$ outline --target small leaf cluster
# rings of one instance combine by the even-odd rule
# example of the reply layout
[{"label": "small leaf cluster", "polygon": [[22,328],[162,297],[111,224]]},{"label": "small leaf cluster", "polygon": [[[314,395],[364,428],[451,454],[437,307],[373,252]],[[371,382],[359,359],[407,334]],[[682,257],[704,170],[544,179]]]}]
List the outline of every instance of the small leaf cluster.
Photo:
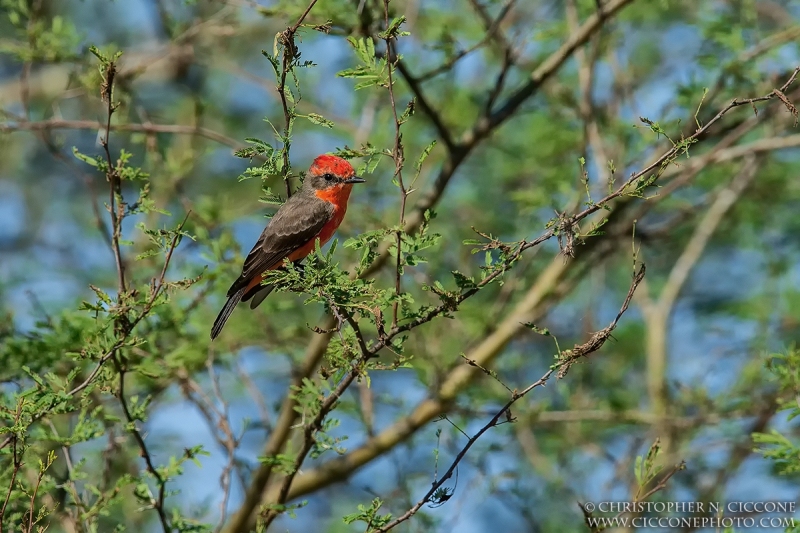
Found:
[{"label": "small leaf cluster", "polygon": [[358,522],[362,522],[367,524],[367,528],[366,533],[378,530],[386,525],[391,521],[392,517],[391,513],[381,514],[379,512],[384,502],[379,498],[374,498],[368,507],[360,503],[357,508],[357,512],[343,516],[344,523],[349,525]]},{"label": "small leaf cluster", "polygon": [[[782,353],[773,354],[767,359],[766,367],[771,372],[778,384],[781,394],[778,400],[781,409],[787,413],[789,421],[800,416],[800,406],[797,399],[800,392],[800,351],[795,346]],[[782,475],[795,475],[800,473],[800,444],[776,429],[768,433],[756,433],[752,434],[756,452],[773,461],[777,472]]]},{"label": "small leaf cluster", "polygon": [[23,62],[56,62],[73,61],[79,59],[78,48],[81,40],[81,36],[72,22],[59,15],[53,16],[46,20],[35,12],[31,2],[24,0],[0,0],[0,7],[7,17],[14,30],[14,35],[9,35],[0,40],[0,54],[8,54]]}]

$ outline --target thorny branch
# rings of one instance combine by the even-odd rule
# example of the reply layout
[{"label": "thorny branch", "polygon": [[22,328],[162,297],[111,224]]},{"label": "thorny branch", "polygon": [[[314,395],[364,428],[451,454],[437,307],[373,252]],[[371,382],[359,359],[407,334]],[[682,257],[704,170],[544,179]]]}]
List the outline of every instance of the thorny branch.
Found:
[{"label": "thorny branch", "polygon": [[124,384],[127,370],[117,354],[113,359],[119,378],[119,383],[117,396],[123,411],[130,432],[133,436],[139,448],[141,457],[144,459],[148,472],[155,478],[158,489],[158,494],[157,499],[151,498],[151,504],[158,514],[164,533],[170,533],[172,530],[168,523],[164,506],[166,494],[166,487],[167,479],[157,470],[148,447],[142,434],[136,424],[137,420],[131,413],[125,394]]},{"label": "thorny branch", "polygon": [[621,317],[627,310],[635,292],[645,275],[645,266],[643,263],[634,275],[629,290],[617,315],[607,327],[594,333],[587,342],[560,353],[558,362],[551,367],[544,375],[521,391],[512,391],[511,397],[501,409],[476,433],[469,440],[456,456],[443,476],[439,479],[434,481],[430,489],[413,507],[385,526],[372,530],[376,533],[384,533],[392,529],[413,516],[426,504],[435,500],[434,496],[452,476],[460,463],[477,440],[490,429],[502,423],[501,418],[505,416],[509,422],[514,420],[510,411],[511,406],[534,389],[545,385],[552,375],[558,371],[557,375],[559,379],[565,376],[571,366],[577,362],[580,358],[588,356],[601,348],[616,327]]},{"label": "thorny branch", "polygon": [[[173,253],[177,246],[180,239],[180,232],[183,228],[191,213],[187,213],[186,217],[178,227],[178,230],[173,238],[167,251],[163,267],[159,276],[155,283],[153,291],[139,314],[134,319],[129,321],[128,325],[125,329],[124,333],[100,359],[93,370],[81,384],[69,391],[68,395],[73,396],[83,390],[91,384],[106,362],[114,357],[115,353],[124,346],[128,339],[128,337],[137,324],[148,316],[158,298],[166,288],[167,284],[165,280],[166,273],[173,256]],[[4,446],[0,445],[0,449]]]},{"label": "thorny branch", "polygon": [[[110,359],[114,361],[115,367],[119,375],[118,398],[132,433],[140,449],[141,455],[145,460],[148,470],[156,480],[158,487],[158,499],[151,502],[158,513],[164,533],[169,533],[171,530],[168,524],[164,504],[166,493],[166,481],[156,468],[140,430],[136,426],[136,422],[129,409],[124,391],[125,366],[121,360],[119,352],[135,326],[150,313],[157,299],[166,287],[165,278],[169,264],[180,239],[180,232],[184,226],[190,213],[187,213],[170,243],[161,272],[149,298],[139,315],[130,322],[123,314],[119,326],[119,333],[120,337],[110,351],[99,360],[94,370],[83,383],[71,391],[70,396],[75,394],[89,385],[105,363]],[[117,222],[121,224],[121,219]]]},{"label": "thorny branch", "polygon": [[289,492],[295,476],[299,471],[308,454],[316,443],[315,436],[321,429],[326,416],[334,409],[339,400],[356,378],[363,374],[363,364],[374,355],[367,347],[364,337],[357,323],[348,312],[339,308],[336,312],[343,315],[354,330],[362,353],[360,358],[351,364],[351,369],[332,392],[325,398],[313,420],[304,426],[302,446],[293,463],[291,470],[282,481],[277,501],[273,502],[265,511],[263,527],[266,529],[282,511],[284,505],[288,500]]},{"label": "thorny branch", "polygon": [[[166,275],[175,250],[179,244],[181,233],[190,213],[182,221],[167,247],[164,263],[157,279],[153,279],[149,296],[138,314],[130,319],[128,312],[129,308],[126,300],[129,296],[124,261],[121,249],[122,222],[126,215],[126,205],[122,196],[121,179],[117,164],[113,161],[108,143],[112,116],[118,105],[113,102],[113,86],[116,73],[116,64],[112,61],[105,63],[101,88],[101,96],[107,107],[105,134],[100,141],[106,160],[106,177],[109,184],[109,200],[108,209],[111,220],[111,236],[110,243],[116,266],[118,289],[114,323],[114,329],[117,338],[113,344],[100,358],[85,380],[68,392],[68,396],[74,396],[88,387],[94,380],[108,361],[112,360],[119,375],[119,382],[117,396],[128,424],[147,466],[147,470],[154,476],[159,487],[158,499],[151,503],[158,513],[160,522],[165,533],[171,532],[164,507],[167,480],[158,472],[140,430],[136,426],[136,420],[129,407],[124,390],[126,370],[120,351],[125,346],[134,328],[148,315],[167,286]],[[16,451],[16,437],[12,434],[0,444],[0,450],[11,443]],[[47,415],[53,405],[40,410],[30,423],[35,422]]]}]

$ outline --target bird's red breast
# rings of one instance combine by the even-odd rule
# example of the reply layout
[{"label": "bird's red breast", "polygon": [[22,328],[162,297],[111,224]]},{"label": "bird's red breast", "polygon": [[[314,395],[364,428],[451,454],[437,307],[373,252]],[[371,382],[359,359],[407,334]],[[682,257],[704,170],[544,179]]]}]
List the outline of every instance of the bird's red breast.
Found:
[{"label": "bird's red breast", "polygon": [[352,184],[343,183],[343,184],[336,185],[323,190],[319,190],[315,191],[315,195],[322,200],[331,203],[337,211],[340,209],[346,210],[349,198],[352,188]]}]

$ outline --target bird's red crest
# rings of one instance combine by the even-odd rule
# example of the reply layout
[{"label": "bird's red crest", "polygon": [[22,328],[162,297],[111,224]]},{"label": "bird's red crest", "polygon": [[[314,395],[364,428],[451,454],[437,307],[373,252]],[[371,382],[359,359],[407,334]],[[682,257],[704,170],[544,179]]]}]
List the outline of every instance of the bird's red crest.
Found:
[{"label": "bird's red crest", "polygon": [[329,172],[339,176],[347,178],[355,174],[355,172],[351,164],[345,160],[337,156],[327,154],[323,154],[315,158],[310,168],[310,171],[315,174],[322,174]]}]

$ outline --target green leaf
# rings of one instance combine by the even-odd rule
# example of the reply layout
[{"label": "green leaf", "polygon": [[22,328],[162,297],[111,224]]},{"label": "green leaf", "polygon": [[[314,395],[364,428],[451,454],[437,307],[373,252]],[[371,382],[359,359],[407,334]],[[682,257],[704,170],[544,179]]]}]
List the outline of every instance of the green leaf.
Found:
[{"label": "green leaf", "polygon": [[333,128],[334,124],[333,122],[325,118],[321,115],[314,113],[310,113],[305,116],[309,121],[315,124],[325,127],[329,128]]},{"label": "green leaf", "polygon": [[99,157],[92,157],[79,152],[77,148],[73,146],[73,155],[78,159],[96,168],[99,166],[100,162]]}]

